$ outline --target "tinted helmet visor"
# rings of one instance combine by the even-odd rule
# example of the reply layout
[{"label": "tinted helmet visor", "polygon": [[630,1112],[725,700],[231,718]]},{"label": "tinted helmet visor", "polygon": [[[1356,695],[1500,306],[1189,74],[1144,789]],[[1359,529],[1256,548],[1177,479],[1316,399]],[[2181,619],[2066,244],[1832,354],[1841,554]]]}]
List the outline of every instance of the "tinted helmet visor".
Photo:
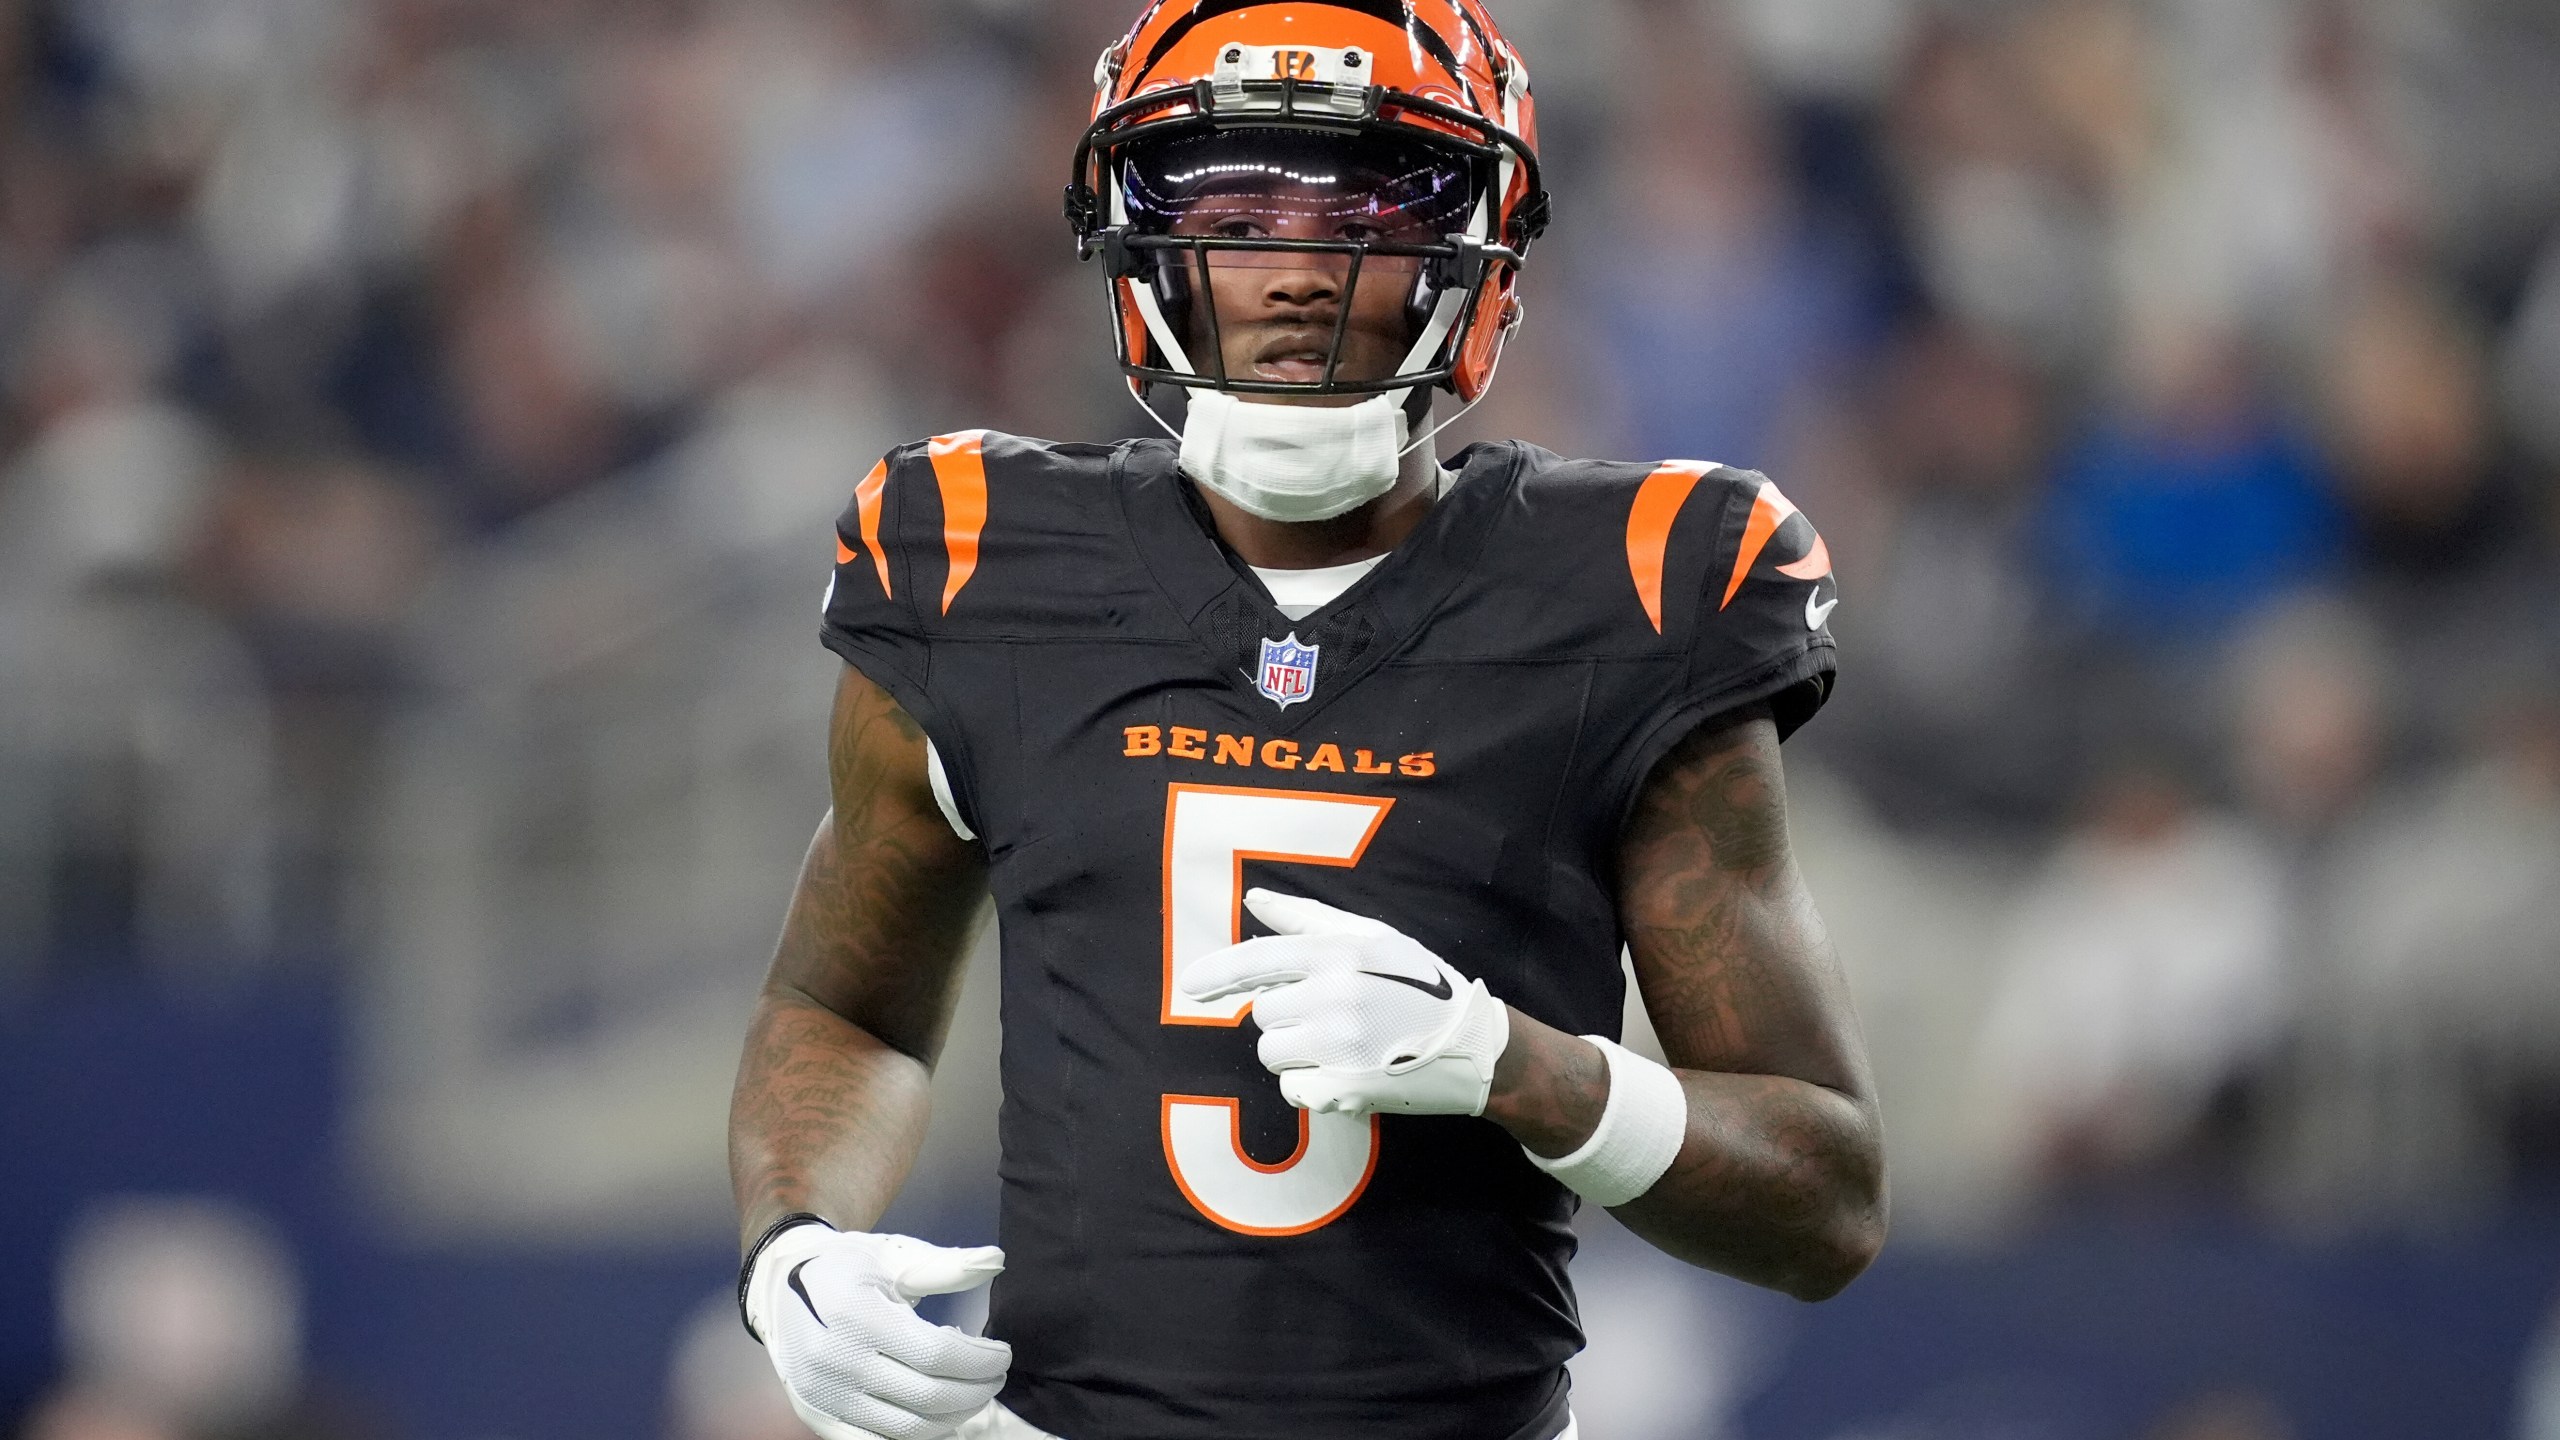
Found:
[{"label": "tinted helmet visor", "polygon": [[1130,222],[1141,234],[1257,234],[1272,239],[1428,245],[1466,228],[1478,194],[1476,167],[1469,157],[1414,139],[1374,132],[1350,133],[1274,128],[1238,128],[1175,136],[1130,146],[1123,177]]},{"label": "tinted helmet visor", "polygon": [[[1121,182],[1131,228],[1137,236],[1164,238],[1133,247],[1169,321],[1208,374],[1217,361],[1200,350],[1216,348],[1218,319],[1194,303],[1196,295],[1226,288],[1215,272],[1289,269],[1338,275],[1333,298],[1343,309],[1374,317],[1381,302],[1401,314],[1407,344],[1420,332],[1449,281],[1449,238],[1467,232],[1488,177],[1468,154],[1393,134],[1242,127],[1176,135],[1131,145],[1122,156]],[[1343,349],[1335,345],[1319,383],[1331,385]]]}]

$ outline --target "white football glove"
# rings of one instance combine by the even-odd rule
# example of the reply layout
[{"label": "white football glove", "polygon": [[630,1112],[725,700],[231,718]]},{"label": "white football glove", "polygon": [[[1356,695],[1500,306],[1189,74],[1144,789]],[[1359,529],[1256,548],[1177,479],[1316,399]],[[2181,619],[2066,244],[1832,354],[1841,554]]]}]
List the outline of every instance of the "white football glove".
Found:
[{"label": "white football glove", "polygon": [[1498,1060],[1509,1038],[1508,1009],[1478,980],[1468,979],[1419,943],[1383,923],[1304,898],[1254,888],[1243,896],[1246,909],[1277,933],[1213,951],[1185,966],[1176,983],[1193,1000],[1206,1002],[1252,992],[1260,1061],[1278,1076],[1282,1093],[1295,1107],[1320,1112],[1482,1115]]},{"label": "white football glove", "polygon": [[991,1280],[1004,1266],[998,1247],[944,1248],[899,1235],[839,1231],[814,1219],[774,1233],[755,1255],[742,1287],[742,1302],[750,1328],[763,1342],[797,1415],[824,1440],[940,1440],[987,1406],[1003,1384],[1011,1357],[1009,1345],[924,1321],[911,1307],[922,1296],[962,1292]]}]

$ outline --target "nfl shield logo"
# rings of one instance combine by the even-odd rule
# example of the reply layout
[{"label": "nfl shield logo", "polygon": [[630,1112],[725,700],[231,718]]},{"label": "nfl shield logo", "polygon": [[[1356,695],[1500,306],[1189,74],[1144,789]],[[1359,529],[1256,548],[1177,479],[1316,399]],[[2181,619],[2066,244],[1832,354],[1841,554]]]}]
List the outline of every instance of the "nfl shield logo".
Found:
[{"label": "nfl shield logo", "polygon": [[1262,639],[1257,683],[1260,692],[1283,708],[1311,697],[1320,647],[1300,643],[1293,632],[1284,640]]}]

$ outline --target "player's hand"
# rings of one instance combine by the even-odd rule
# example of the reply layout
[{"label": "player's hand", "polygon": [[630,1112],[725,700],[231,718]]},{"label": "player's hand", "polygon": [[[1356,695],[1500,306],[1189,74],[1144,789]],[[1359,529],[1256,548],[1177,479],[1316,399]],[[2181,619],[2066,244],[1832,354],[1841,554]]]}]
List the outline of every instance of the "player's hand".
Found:
[{"label": "player's hand", "polygon": [[822,1223],[805,1223],[775,1235],[756,1257],[745,1287],[746,1310],[801,1420],[825,1440],[941,1440],[989,1403],[1002,1386],[1011,1358],[1009,1345],[924,1321],[911,1307],[923,1296],[960,1292],[987,1282],[1003,1269],[1003,1253],[995,1247],[948,1249],[903,1236],[838,1231]]},{"label": "player's hand", "polygon": [[1509,1038],[1508,1010],[1484,985],[1461,974],[1425,947],[1384,923],[1307,899],[1255,888],[1244,895],[1246,909],[1277,933],[1213,951],[1185,966],[1176,983],[1196,1002],[1252,993],[1260,1058],[1292,1105],[1312,1111],[1480,1115],[1485,1107],[1497,1061]]}]

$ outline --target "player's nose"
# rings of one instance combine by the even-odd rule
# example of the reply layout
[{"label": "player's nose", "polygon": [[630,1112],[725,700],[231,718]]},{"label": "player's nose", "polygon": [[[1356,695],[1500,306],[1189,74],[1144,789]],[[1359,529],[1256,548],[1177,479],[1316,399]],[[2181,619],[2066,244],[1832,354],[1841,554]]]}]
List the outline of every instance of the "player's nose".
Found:
[{"label": "player's nose", "polygon": [[1341,299],[1344,278],[1342,267],[1311,261],[1272,268],[1263,275],[1262,297],[1266,305],[1278,309],[1308,309]]}]

